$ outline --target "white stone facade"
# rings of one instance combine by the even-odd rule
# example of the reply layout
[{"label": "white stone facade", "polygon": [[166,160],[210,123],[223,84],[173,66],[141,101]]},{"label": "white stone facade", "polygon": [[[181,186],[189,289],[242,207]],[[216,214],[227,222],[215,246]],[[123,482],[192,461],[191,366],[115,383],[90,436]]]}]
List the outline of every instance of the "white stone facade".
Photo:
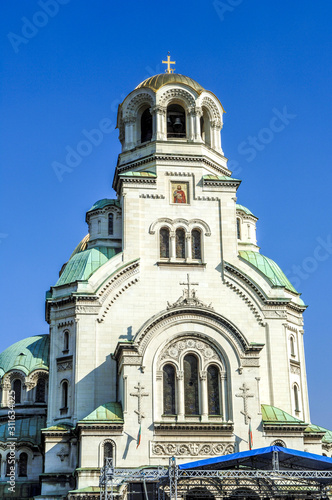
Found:
[{"label": "white stone facade", "polygon": [[[174,75],[167,82],[143,84],[128,95],[119,108],[118,124],[122,146],[114,178],[117,205],[98,206],[87,213],[90,234],[87,249],[112,246],[118,253],[87,277],[52,287],[47,303],[47,319],[50,325],[50,369],[47,429],[45,435],[45,465],[42,489],[43,498],[56,498],[73,488],[71,478],[75,475],[77,489],[98,485],[98,474],[103,462],[106,443],[111,443],[115,465],[121,467],[167,464],[170,456],[177,456],[179,463],[248,449],[248,425],[250,419],[255,449],[281,440],[286,447],[322,453],[322,440],[305,434],[305,426],[292,423],[287,426],[262,425],[262,404],[279,408],[301,421],[310,423],[303,341],[303,303],[296,292],[281,283],[276,284],[262,271],[243,258],[239,252],[259,252],[256,239],[256,216],[236,205],[240,180],[232,179],[221,145],[223,107],[212,93],[195,87]],[[99,420],[86,424],[83,420],[97,408],[110,402],[122,403],[123,424]],[[165,365],[169,371],[170,410],[165,411]],[[141,425],[141,444],[137,447],[136,439]],[[111,212],[114,217],[111,231],[108,217]]]}]

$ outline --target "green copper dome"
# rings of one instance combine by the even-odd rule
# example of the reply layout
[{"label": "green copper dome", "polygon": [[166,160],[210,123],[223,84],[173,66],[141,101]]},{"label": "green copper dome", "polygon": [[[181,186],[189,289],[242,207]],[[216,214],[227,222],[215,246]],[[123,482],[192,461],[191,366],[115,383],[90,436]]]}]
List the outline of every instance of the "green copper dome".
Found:
[{"label": "green copper dome", "polygon": [[156,75],[149,78],[140,83],[136,88],[137,89],[147,87],[155,91],[159,90],[163,86],[169,83],[181,83],[186,85],[190,87],[194,90],[199,94],[205,90],[200,84],[191,78],[180,74],[174,73],[162,73],[157,75]]},{"label": "green copper dome", "polygon": [[37,369],[43,369],[48,370],[49,366],[49,335],[37,335],[35,336],[29,337],[19,341],[9,347],[0,354],[0,376],[2,376],[10,370],[16,369],[21,371],[28,375],[33,371]]},{"label": "green copper dome", "polygon": [[272,286],[283,287],[292,292],[298,294],[296,290],[287,278],[279,266],[271,259],[257,252],[253,251],[239,251],[240,257],[256,268],[259,271],[268,279]]},{"label": "green copper dome", "polygon": [[248,215],[254,216],[255,217],[253,213],[247,208],[242,205],[238,204],[236,204],[236,210],[237,210],[241,211],[247,214]]}]

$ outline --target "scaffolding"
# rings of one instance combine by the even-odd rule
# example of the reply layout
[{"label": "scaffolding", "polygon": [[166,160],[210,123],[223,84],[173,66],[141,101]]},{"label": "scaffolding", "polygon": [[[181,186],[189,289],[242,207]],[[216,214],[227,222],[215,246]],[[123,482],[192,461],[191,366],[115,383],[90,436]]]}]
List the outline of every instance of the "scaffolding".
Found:
[{"label": "scaffolding", "polygon": [[225,470],[199,469],[179,469],[175,457],[170,458],[168,467],[161,466],[136,469],[118,469],[114,467],[112,459],[107,458],[100,474],[100,500],[108,500],[123,499],[132,500],[128,485],[141,482],[144,500],[154,500],[148,495],[147,484],[154,483],[156,492],[155,499],[160,500],[199,500],[203,499],[212,500],[237,499],[262,499],[267,500],[271,498],[290,499],[327,499],[332,498],[332,470],[279,470],[278,453],[274,451],[271,470],[252,469],[229,469]]}]

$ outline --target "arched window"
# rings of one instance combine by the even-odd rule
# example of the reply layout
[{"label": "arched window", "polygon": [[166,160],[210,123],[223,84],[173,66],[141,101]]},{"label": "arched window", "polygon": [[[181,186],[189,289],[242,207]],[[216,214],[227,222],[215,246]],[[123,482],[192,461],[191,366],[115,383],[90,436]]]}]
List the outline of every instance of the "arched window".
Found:
[{"label": "arched window", "polygon": [[291,356],[295,357],[295,340],[292,334],[290,337],[290,348]]},{"label": "arched window", "polygon": [[180,258],[184,259],[185,257],[185,232],[183,229],[179,228],[176,231],[176,258]]},{"label": "arched window", "polygon": [[295,412],[300,412],[299,397],[299,390],[297,385],[295,384],[293,388],[294,394],[294,398]]},{"label": "arched window", "polygon": [[46,395],[46,382],[44,378],[39,378],[37,382],[36,389],[36,396],[35,401],[41,403],[45,403],[46,401],[45,397]]},{"label": "arched window", "polygon": [[211,146],[211,126],[208,112],[204,108],[203,110],[203,115],[200,120],[201,132],[201,137],[203,141],[204,142],[209,146]]},{"label": "arched window", "polygon": [[170,257],[169,246],[169,229],[167,228],[161,228],[160,233],[160,258],[168,258]]},{"label": "arched window", "polygon": [[101,231],[101,220],[98,220],[98,232],[100,235]]},{"label": "arched window", "polygon": [[17,379],[15,381],[14,379],[13,385],[12,387],[15,394],[15,403],[17,404],[21,403],[21,397],[22,387],[21,380]]},{"label": "arched window", "polygon": [[202,258],[201,245],[201,233],[199,230],[195,229],[192,232],[191,236],[192,246],[192,258],[195,259],[200,259]]},{"label": "arched window", "polygon": [[221,415],[220,406],[220,388],[219,373],[219,369],[216,365],[212,365],[208,367],[207,374],[208,398],[208,409],[209,415]]},{"label": "arched window", "polygon": [[70,351],[69,350],[69,332],[65,331],[64,334],[64,347],[63,351],[66,352]]},{"label": "arched window", "polygon": [[170,364],[166,364],[163,368],[163,413],[166,415],[176,415],[175,396],[175,370],[174,366]]},{"label": "arched window", "polygon": [[236,219],[237,227],[237,239],[241,239],[241,222],[239,218]]},{"label": "arched window", "polygon": [[21,477],[27,477],[28,456],[27,454],[28,453],[22,452],[19,457],[18,466],[18,476]]},{"label": "arched window", "polygon": [[108,216],[108,235],[113,235],[114,233],[114,214],[112,213],[111,212]]},{"label": "arched window", "polygon": [[9,452],[6,456],[5,472],[5,476],[7,477],[10,476],[11,468],[11,467],[15,466],[15,458],[13,461],[13,458],[10,458],[10,454]]},{"label": "arched window", "polygon": [[152,116],[148,107],[142,114],[141,119],[141,143],[148,142],[146,141],[151,141],[152,137]]},{"label": "arched window", "polygon": [[198,380],[198,361],[196,357],[191,354],[187,354],[184,359],[184,383],[185,405],[185,415],[199,415],[199,403]]},{"label": "arched window", "polygon": [[109,458],[113,458],[113,444],[110,442],[105,442],[104,447],[104,459]]},{"label": "arched window", "polygon": [[66,380],[62,382],[62,390],[61,394],[62,400],[62,410],[67,410],[68,408],[68,380],[67,382]]},{"label": "arched window", "polygon": [[170,104],[167,109],[167,138],[186,138],[186,118],[185,111],[183,107],[177,104]]}]

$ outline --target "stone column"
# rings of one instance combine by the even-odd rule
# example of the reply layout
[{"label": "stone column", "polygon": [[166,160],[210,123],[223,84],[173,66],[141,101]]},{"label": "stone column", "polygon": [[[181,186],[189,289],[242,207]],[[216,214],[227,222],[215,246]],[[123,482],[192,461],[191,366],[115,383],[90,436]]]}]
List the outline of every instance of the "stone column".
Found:
[{"label": "stone column", "polygon": [[195,138],[195,110],[193,107],[189,107],[188,109],[187,116],[187,124],[188,130],[186,131],[187,133],[187,138],[188,140],[193,142]]},{"label": "stone column", "polygon": [[176,237],[175,232],[171,232],[170,235],[170,256],[171,260],[175,260],[176,258]]},{"label": "stone column", "polygon": [[202,421],[207,421],[208,419],[208,398],[207,377],[207,372],[205,371],[200,371],[201,391],[201,404],[202,406],[201,411],[202,417]]},{"label": "stone column", "polygon": [[135,146],[134,137],[134,124],[136,120],[137,119],[133,116],[128,116],[124,118],[125,128],[125,139],[124,150],[128,150],[133,148]]},{"label": "stone column", "polygon": [[187,233],[185,237],[185,246],[186,244],[185,253],[186,261],[190,261],[192,260],[192,256],[191,239],[191,234],[189,233]]},{"label": "stone column", "polygon": [[229,417],[228,412],[228,406],[227,387],[227,379],[225,374],[222,374],[221,376],[222,402],[221,400],[222,408],[223,421],[228,421]]},{"label": "stone column", "polygon": [[201,136],[200,123],[200,118],[202,117],[203,113],[201,109],[199,108],[197,108],[195,114],[195,141],[200,141],[202,140]]},{"label": "stone column", "polygon": [[180,371],[177,371],[177,384],[178,406],[178,421],[184,421],[185,412],[184,397],[184,373],[181,369]]}]

